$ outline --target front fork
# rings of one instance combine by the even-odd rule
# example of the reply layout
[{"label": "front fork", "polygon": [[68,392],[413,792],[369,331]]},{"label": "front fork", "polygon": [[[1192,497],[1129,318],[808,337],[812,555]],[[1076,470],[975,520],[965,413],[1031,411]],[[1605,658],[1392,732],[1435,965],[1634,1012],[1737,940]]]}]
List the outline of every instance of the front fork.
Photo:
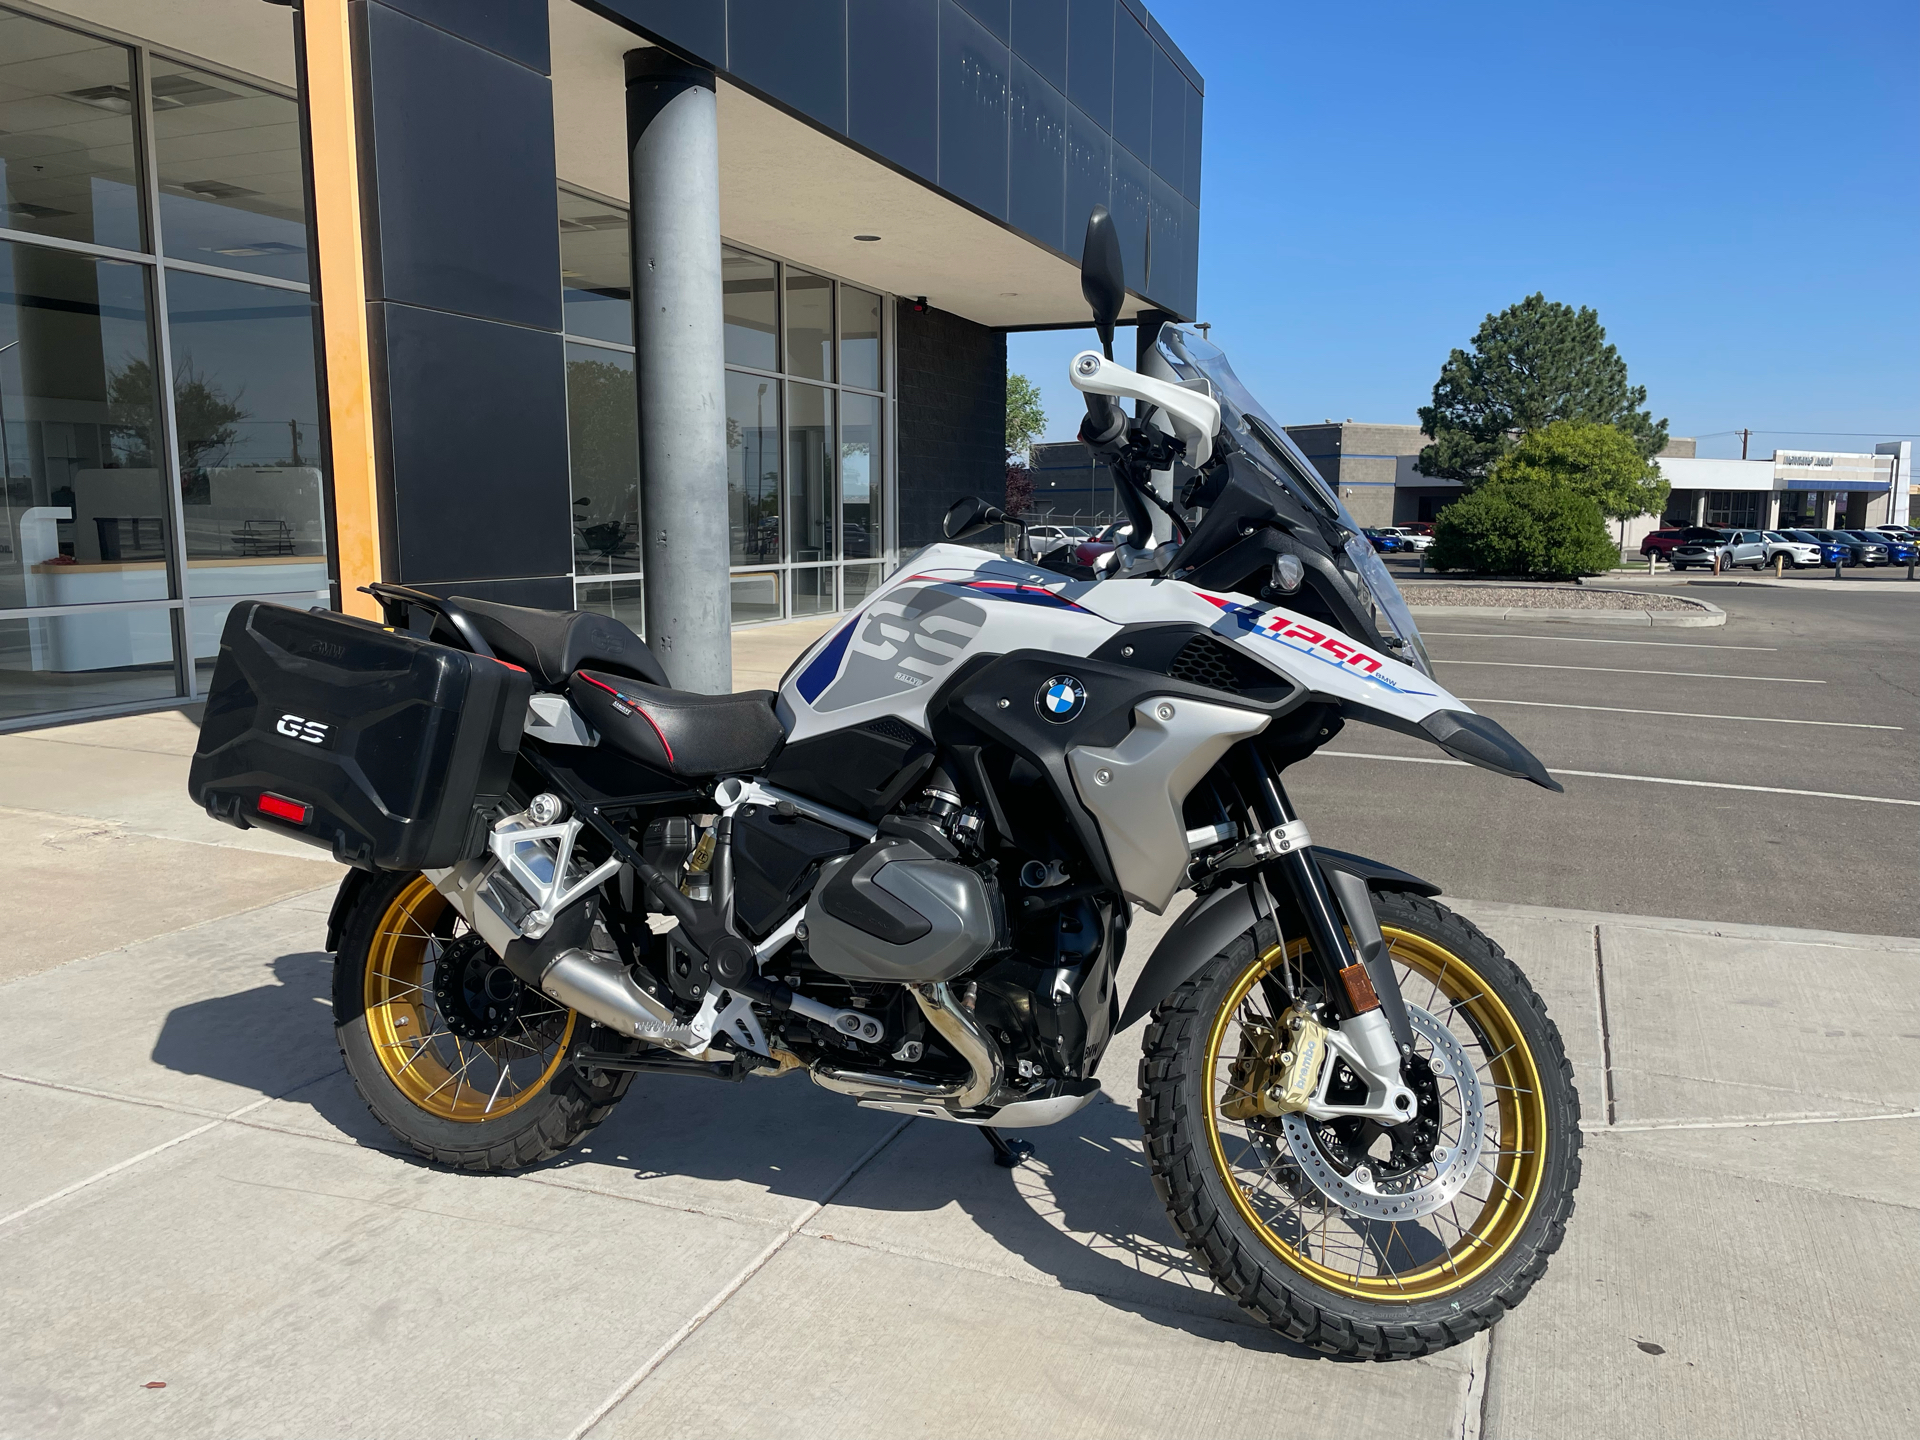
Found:
[{"label": "front fork", "polygon": [[1313,857],[1310,840],[1274,771],[1256,745],[1247,747],[1255,793],[1248,797],[1266,822],[1267,834],[1285,837],[1274,845],[1278,853],[1261,869],[1290,888],[1312,955],[1321,957],[1329,1005],[1341,1016],[1340,1034],[1350,1043],[1339,1047],[1368,1074],[1381,1117],[1405,1118],[1412,1096],[1402,1077],[1402,1063],[1413,1055],[1413,1033],[1406,1005],[1364,879],[1340,870],[1328,876]]}]

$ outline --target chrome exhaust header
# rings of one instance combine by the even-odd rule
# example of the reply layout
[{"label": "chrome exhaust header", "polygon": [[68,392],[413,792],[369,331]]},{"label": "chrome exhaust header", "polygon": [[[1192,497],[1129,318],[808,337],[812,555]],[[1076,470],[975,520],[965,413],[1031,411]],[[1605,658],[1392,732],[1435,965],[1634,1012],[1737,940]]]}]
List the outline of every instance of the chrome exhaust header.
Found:
[{"label": "chrome exhaust header", "polygon": [[928,1106],[944,1110],[971,1109],[984,1103],[1001,1089],[1006,1071],[998,1050],[971,1012],[959,1004],[947,982],[907,985],[926,1018],[971,1069],[966,1080],[948,1083],[925,1082],[883,1073],[845,1070],[818,1062],[810,1071],[816,1085],[854,1098],[864,1105],[886,1108]]}]

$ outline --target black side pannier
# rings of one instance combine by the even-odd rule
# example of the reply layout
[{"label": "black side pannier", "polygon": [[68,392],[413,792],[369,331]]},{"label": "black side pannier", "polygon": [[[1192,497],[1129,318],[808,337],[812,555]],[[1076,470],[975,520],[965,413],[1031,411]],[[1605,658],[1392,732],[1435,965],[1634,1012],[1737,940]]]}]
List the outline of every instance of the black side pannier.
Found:
[{"label": "black side pannier", "polygon": [[412,870],[448,867],[482,851],[490,811],[505,798],[524,726],[532,682],[518,667],[340,615],[297,610],[262,601],[236,604],[228,617],[189,777],[189,794],[215,818],[243,828],[258,826],[330,849],[337,860],[364,868]]}]

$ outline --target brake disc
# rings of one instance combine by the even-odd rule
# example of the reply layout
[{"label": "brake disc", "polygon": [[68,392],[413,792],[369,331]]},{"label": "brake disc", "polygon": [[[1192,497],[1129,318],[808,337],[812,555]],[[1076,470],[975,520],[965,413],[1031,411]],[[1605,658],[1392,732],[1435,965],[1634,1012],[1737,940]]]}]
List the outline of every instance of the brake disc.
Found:
[{"label": "brake disc", "polygon": [[1443,1135],[1430,1156],[1431,1177],[1414,1186],[1386,1188],[1374,1177],[1372,1163],[1363,1155],[1356,1164],[1340,1165],[1321,1143],[1316,1125],[1301,1114],[1288,1114],[1281,1121],[1289,1152],[1307,1180],[1334,1205],[1365,1218],[1390,1221],[1410,1219],[1431,1213],[1451,1202],[1464,1188],[1478,1164],[1485,1137],[1485,1098],[1480,1081],[1463,1047],[1447,1026],[1426,1010],[1410,1004],[1406,1007],[1414,1032],[1433,1047],[1428,1062],[1438,1082],[1453,1084],[1460,1131],[1450,1142]]}]

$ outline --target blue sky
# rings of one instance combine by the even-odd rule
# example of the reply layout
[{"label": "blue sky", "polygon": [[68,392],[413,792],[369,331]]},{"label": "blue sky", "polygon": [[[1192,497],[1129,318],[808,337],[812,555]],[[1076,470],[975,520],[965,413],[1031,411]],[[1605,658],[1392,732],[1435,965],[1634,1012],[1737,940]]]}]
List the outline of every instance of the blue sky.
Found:
[{"label": "blue sky", "polygon": [[[1199,314],[1254,392],[1286,423],[1328,418],[1413,423],[1450,348],[1466,345],[1483,317],[1537,290],[1562,303],[1592,306],[1673,434],[1701,436],[1700,454],[1739,455],[1738,437],[1711,434],[1751,426],[1756,457],[1782,446],[1871,450],[1875,438],[1920,437],[1920,3],[1877,3],[1335,4],[1264,0],[1157,0],[1152,10],[1206,79]],[[1042,385],[1052,439],[1071,438],[1083,408],[1065,380],[1066,363],[1088,334],[1012,335],[1008,363]]]}]

